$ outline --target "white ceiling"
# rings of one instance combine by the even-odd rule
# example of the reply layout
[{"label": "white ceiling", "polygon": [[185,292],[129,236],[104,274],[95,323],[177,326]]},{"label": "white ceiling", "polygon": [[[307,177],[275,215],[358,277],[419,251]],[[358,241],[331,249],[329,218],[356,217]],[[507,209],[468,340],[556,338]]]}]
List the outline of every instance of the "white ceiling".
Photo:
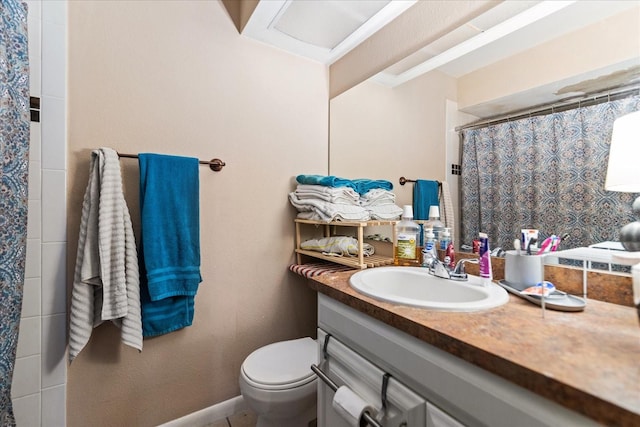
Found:
[{"label": "white ceiling", "polygon": [[329,65],[340,58],[414,4],[417,0],[260,0],[254,11],[242,31],[243,35],[269,44],[297,55],[303,56]]},{"label": "white ceiling", "polygon": [[[556,0],[544,1],[505,0],[487,12],[454,30],[374,77],[377,81],[393,86],[406,82],[426,72],[436,69],[456,78],[500,60],[620,12],[637,6],[640,2],[636,0],[589,0],[567,1]],[[414,4],[414,0],[261,0],[243,31],[243,35],[268,43],[285,50],[330,65]]]},{"label": "white ceiling", "polygon": [[457,78],[498,61],[599,21],[621,12],[638,6],[638,1],[591,0],[569,1],[517,1],[509,0],[502,3],[432,43],[379,74],[376,78],[393,86],[403,83],[424,73],[435,69]]}]

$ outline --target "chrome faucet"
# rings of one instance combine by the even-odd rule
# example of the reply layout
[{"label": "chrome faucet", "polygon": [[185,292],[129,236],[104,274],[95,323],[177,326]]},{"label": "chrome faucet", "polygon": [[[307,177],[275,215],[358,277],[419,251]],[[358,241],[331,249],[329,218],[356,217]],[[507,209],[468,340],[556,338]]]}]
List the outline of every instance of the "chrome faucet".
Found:
[{"label": "chrome faucet", "polygon": [[437,277],[453,280],[460,281],[465,281],[469,279],[465,271],[465,267],[464,266],[466,262],[477,262],[476,260],[470,259],[462,259],[457,262],[455,267],[453,270],[449,270],[438,258],[434,258],[429,269],[429,273]]},{"label": "chrome faucet", "polygon": [[450,279],[450,273],[444,265],[439,259],[435,258],[434,258],[432,262],[431,267],[429,267],[429,273],[432,274],[437,277],[448,279]]}]

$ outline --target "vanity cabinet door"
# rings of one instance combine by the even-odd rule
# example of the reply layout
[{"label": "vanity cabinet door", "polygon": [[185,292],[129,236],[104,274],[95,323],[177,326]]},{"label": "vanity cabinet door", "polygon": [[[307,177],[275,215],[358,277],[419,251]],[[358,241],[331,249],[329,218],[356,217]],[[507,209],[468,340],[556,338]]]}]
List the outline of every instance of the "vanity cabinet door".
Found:
[{"label": "vanity cabinet door", "polygon": [[[384,372],[378,367],[333,337],[329,340],[328,349],[328,356],[320,365],[321,370],[338,386],[347,386],[374,409],[376,413],[384,412],[384,416],[379,418],[380,424],[386,427],[424,427],[428,425],[426,419],[426,401],[420,396],[393,377],[388,379],[386,411],[382,411],[381,394]],[[333,407],[334,392],[330,387],[319,380],[318,385],[318,427],[346,427],[350,425]],[[324,341],[325,332],[318,329],[318,340],[320,347]]]}]

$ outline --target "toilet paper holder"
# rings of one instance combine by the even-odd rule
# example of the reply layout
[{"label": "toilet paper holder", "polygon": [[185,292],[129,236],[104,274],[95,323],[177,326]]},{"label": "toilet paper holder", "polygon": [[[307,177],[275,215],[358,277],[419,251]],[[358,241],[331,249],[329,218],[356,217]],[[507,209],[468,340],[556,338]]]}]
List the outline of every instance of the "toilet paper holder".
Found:
[{"label": "toilet paper holder", "polygon": [[[336,392],[338,389],[338,385],[332,380],[316,365],[312,363],[311,369],[332,391]],[[367,412],[362,413],[362,417],[370,426],[377,427],[382,427],[382,425],[376,420]]]}]

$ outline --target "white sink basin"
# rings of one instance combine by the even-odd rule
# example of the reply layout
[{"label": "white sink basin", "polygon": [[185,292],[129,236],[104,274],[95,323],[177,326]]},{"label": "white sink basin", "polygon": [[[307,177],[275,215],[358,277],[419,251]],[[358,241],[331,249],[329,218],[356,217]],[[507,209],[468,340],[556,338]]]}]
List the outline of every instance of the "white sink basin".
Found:
[{"label": "white sink basin", "polygon": [[496,284],[492,283],[486,287],[482,287],[480,277],[468,275],[468,281],[457,281],[440,278],[429,274],[426,268],[414,267],[378,267],[363,270],[356,273],[350,278],[350,286],[362,294],[384,301],[442,311],[460,311],[464,312],[491,309],[505,304],[509,298],[507,292]]}]

